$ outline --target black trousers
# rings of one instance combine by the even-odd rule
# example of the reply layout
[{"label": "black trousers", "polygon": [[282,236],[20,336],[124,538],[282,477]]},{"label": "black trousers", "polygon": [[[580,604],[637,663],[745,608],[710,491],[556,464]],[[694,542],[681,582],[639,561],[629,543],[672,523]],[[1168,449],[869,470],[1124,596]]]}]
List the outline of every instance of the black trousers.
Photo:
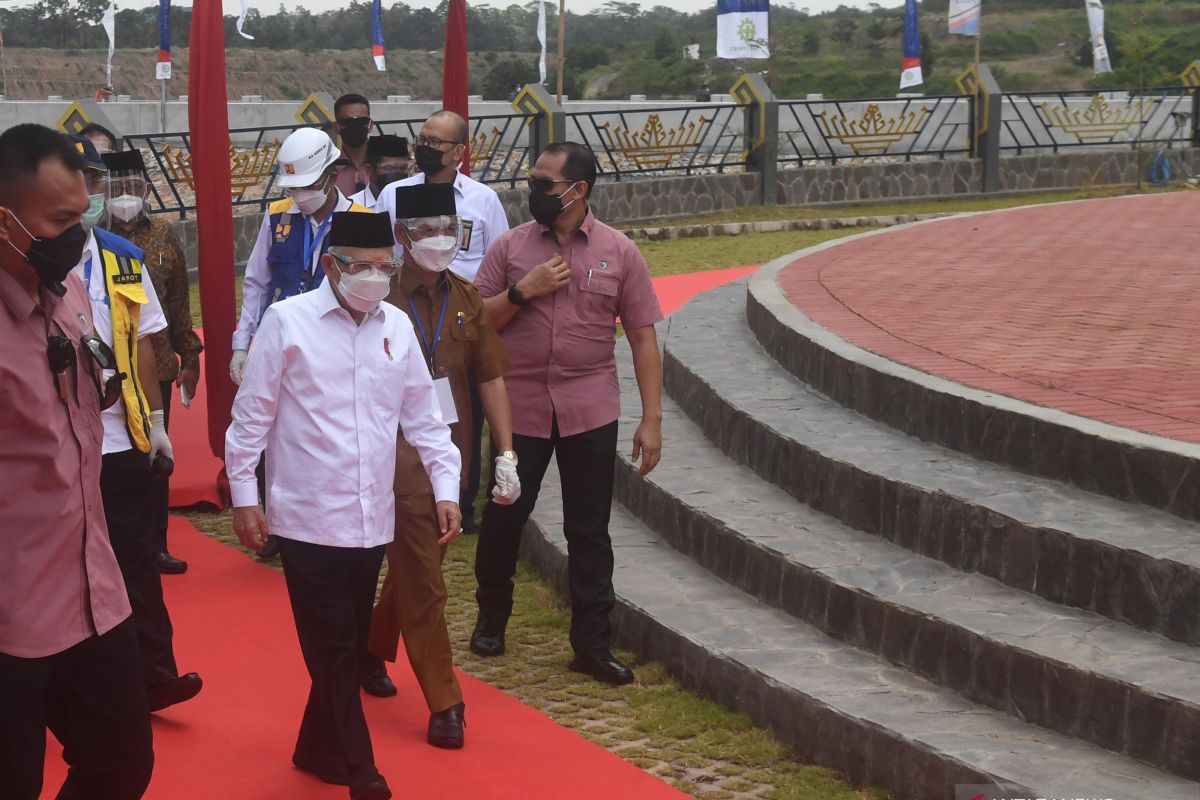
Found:
[{"label": "black trousers", "polygon": [[469,527],[474,524],[475,504],[479,491],[481,481],[484,445],[481,441],[483,426],[485,421],[481,400],[476,383],[473,379],[469,381],[470,400],[472,409],[472,450],[468,464],[464,465],[466,469],[466,484],[460,495],[460,506],[464,527]]},{"label": "black trousers", "polygon": [[154,759],[151,727],[136,637],[132,623],[128,619],[102,636],[93,636],[60,653],[42,658],[22,659],[0,653],[0,796],[6,800],[37,800],[42,789],[47,726],[63,746],[63,757],[69,767],[66,780],[56,796],[60,800],[134,800],[142,796],[150,780]]},{"label": "black trousers", "polygon": [[111,543],[124,579],[133,612],[132,616],[142,660],[144,680],[147,686],[179,676],[173,652],[173,628],[163,597],[161,579],[156,560],[158,549],[154,480],[146,454],[131,449],[103,455],[100,486]]},{"label": "black trousers", "polygon": [[571,436],[559,437],[556,420],[549,439],[513,435],[522,494],[516,503],[507,507],[490,500],[485,508],[477,548],[475,570],[478,586],[476,597],[481,612],[506,616],[511,613],[513,588],[521,532],[536,503],[540,486],[553,453],[557,459],[561,481],[564,512],[564,532],[568,547],[569,586],[572,611],[570,643],[578,653],[608,648],[610,636],[609,614],[614,603],[613,574],[613,553],[608,529],[613,491],[617,434],[617,422]]},{"label": "black trousers", "polygon": [[312,544],[280,537],[282,563],[301,649],[312,683],[293,757],[295,764],[326,777],[348,783],[365,769],[374,769],[373,751],[359,692],[367,664],[367,651],[371,614],[385,547],[349,548]]},{"label": "black trousers", "polygon": [[[159,552],[168,552],[167,539],[170,477],[159,477],[154,477],[155,540]],[[170,381],[160,382],[160,388],[162,395],[164,418],[164,427],[169,432],[172,394],[174,383]]]}]

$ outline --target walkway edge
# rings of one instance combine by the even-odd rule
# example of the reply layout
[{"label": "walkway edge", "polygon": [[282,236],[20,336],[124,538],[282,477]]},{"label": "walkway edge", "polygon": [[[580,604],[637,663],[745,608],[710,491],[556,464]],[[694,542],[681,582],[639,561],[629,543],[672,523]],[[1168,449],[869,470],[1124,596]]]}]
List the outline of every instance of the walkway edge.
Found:
[{"label": "walkway edge", "polygon": [[[964,385],[908,367],[858,347],[815,322],[790,302],[778,283],[782,270],[807,256],[860,239],[918,225],[936,224],[941,220],[928,220],[839,239],[795,252],[770,262],[751,276],[747,298],[747,319],[757,340],[780,365],[801,380],[845,406],[913,436],[1025,472],[1067,482],[1093,492],[1158,508],[1186,519],[1200,520],[1200,446],[1128,429]],[[1006,213],[1007,209],[976,213]]]}]

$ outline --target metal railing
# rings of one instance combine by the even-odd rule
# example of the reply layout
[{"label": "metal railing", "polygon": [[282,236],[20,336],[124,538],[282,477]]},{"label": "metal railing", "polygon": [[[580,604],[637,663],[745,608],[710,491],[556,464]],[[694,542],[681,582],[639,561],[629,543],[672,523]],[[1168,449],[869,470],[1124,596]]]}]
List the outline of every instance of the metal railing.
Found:
[{"label": "metal railing", "polygon": [[1187,144],[1193,138],[1193,100],[1190,89],[1178,87],[1148,89],[1144,92],[1008,92],[1004,93],[1001,151],[1018,153],[1118,146],[1128,148],[1137,144]]},{"label": "metal railing", "polygon": [[588,144],[597,156],[599,175],[614,180],[626,178],[683,174],[687,175],[743,171],[746,164],[744,137],[742,132],[741,107],[735,104],[695,104],[608,111],[565,112],[566,139]]},{"label": "metal railing", "polygon": [[906,97],[843,101],[780,101],[779,163],[801,165],[812,162],[836,164],[844,160],[933,158],[943,159],[949,156],[962,156],[968,154],[972,98],[959,96]]}]

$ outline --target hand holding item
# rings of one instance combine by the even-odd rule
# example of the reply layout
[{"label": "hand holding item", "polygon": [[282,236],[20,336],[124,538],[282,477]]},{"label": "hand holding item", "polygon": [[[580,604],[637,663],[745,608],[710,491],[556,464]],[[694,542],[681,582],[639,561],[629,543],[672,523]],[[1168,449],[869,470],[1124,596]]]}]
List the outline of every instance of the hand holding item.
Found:
[{"label": "hand holding item", "polygon": [[259,551],[266,544],[268,536],[268,527],[264,512],[259,505],[251,506],[235,507],[234,512],[234,529],[242,545],[255,552]]},{"label": "hand holding item", "polygon": [[501,505],[512,505],[521,495],[521,488],[517,470],[517,460],[515,454],[507,450],[495,459],[495,468],[494,473],[495,485],[492,490],[494,501]]},{"label": "hand holding item", "polygon": [[442,535],[437,542],[441,546],[445,546],[461,533],[461,513],[458,503],[451,501],[441,501],[436,504],[439,528]]},{"label": "hand holding item", "polygon": [[248,355],[248,350],[234,350],[232,356],[230,364],[230,377],[236,385],[240,386],[243,378],[243,371]]},{"label": "hand holding item", "polygon": [[523,278],[517,284],[517,288],[526,300],[554,293],[568,284],[570,279],[570,269],[561,254],[555,254],[551,259],[536,266]]},{"label": "hand holding item", "polygon": [[173,448],[166,431],[164,411],[160,410],[151,411],[149,416],[150,426],[149,435],[150,451],[148,455],[151,466],[160,469],[156,464],[156,459],[163,457],[173,462]]},{"label": "hand holding item", "polygon": [[199,378],[199,373],[197,367],[185,367],[180,370],[176,380],[176,385],[180,388],[181,402],[185,408],[190,408],[191,400],[195,395]]}]

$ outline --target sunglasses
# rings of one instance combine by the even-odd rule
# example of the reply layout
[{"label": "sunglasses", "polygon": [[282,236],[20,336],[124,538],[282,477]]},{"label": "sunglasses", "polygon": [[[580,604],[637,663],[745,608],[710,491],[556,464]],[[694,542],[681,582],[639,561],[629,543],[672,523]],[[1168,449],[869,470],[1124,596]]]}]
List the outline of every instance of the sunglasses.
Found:
[{"label": "sunglasses", "polygon": [[369,127],[373,121],[370,117],[354,117],[350,118],[336,119],[337,125],[343,129],[352,128],[362,128]]},{"label": "sunglasses", "polygon": [[537,191],[543,193],[549,193],[552,188],[557,184],[566,183],[574,184],[579,182],[569,179],[554,179],[530,177],[525,180],[530,191]]}]

